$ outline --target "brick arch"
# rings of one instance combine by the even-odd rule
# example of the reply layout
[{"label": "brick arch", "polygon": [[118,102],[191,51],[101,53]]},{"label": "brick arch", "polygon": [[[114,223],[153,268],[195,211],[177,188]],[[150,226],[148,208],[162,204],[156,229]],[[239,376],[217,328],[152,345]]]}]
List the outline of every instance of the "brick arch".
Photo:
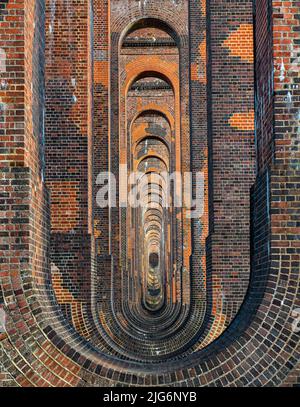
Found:
[{"label": "brick arch", "polygon": [[151,103],[151,104],[146,105],[136,113],[132,120],[131,124],[131,128],[133,124],[142,114],[149,112],[156,112],[166,119],[170,126],[171,130],[174,128],[174,119],[173,115],[169,112],[169,110],[162,105],[159,105],[155,103]]},{"label": "brick arch", "polygon": [[137,160],[137,166],[138,166],[144,161],[150,158],[156,158],[163,162],[167,169],[169,169],[169,163],[167,163],[165,158],[160,155],[151,154],[147,155],[147,154],[141,157],[141,158]]},{"label": "brick arch", "polygon": [[135,146],[134,145],[134,150],[135,152],[139,144],[148,139],[154,139],[159,141],[165,145],[167,148],[169,153],[170,151],[170,147],[166,141],[162,137],[156,136],[150,136],[147,135],[143,136],[134,142]]},{"label": "brick arch", "polygon": [[[155,76],[163,78],[170,83],[172,87],[174,92],[178,91],[179,89],[178,68],[178,64],[172,64],[165,61],[155,56],[150,56],[138,56],[138,65],[134,61],[131,63],[126,65],[126,78],[124,82],[125,94],[127,95],[130,88],[135,81],[145,76]],[[149,70],[149,66],[151,66],[151,70]]]},{"label": "brick arch", "polygon": [[[168,10],[168,12],[163,11],[156,8],[151,10],[148,17],[152,19],[156,19],[157,21],[161,21],[168,26],[175,33],[177,33],[177,37],[180,41],[180,48],[187,47],[187,42],[188,34],[186,25],[182,24],[180,18],[178,18],[179,10],[177,9]],[[120,11],[117,18],[115,18],[111,25],[111,30],[114,34],[112,38],[113,45],[120,46],[120,33],[123,33],[122,38],[126,33],[131,26],[131,25],[141,20],[145,19],[145,15],[141,15],[137,5],[136,7],[131,9],[131,12],[128,16],[128,12],[124,11],[123,13]]]},{"label": "brick arch", "polygon": [[170,35],[176,42],[178,49],[181,45],[181,38],[178,34],[177,30],[173,27],[167,22],[163,19],[150,17],[141,17],[133,21],[121,32],[119,41],[120,41],[119,47],[122,47],[123,42],[129,34],[142,27],[143,28],[147,27],[148,28],[158,28]]},{"label": "brick arch", "polygon": [[[219,339],[201,351],[171,363],[164,363],[145,367],[138,363],[121,361],[111,352],[110,356],[81,337],[66,321],[54,298],[51,286],[49,265],[42,263],[47,254],[49,195],[44,185],[33,171],[30,163],[19,165],[18,161],[14,163],[15,167],[1,169],[1,185],[8,197],[6,204],[10,207],[6,218],[11,224],[9,249],[4,248],[4,266],[1,270],[1,302],[4,301],[7,315],[7,331],[0,338],[2,356],[0,368],[10,376],[12,385],[23,386],[43,386],[166,385],[170,384],[200,386],[274,386],[299,384],[300,371],[299,360],[299,334],[292,331],[293,317],[292,310],[299,307],[299,271],[296,263],[299,259],[299,247],[292,224],[297,217],[297,207],[289,201],[291,196],[299,199],[299,190],[296,189],[298,174],[289,164],[277,162],[270,165],[269,157],[263,149],[257,158],[265,168],[260,168],[256,184],[252,191],[252,198],[254,210],[255,247],[251,280],[246,300],[232,324]],[[278,47],[293,39],[287,31],[273,38],[271,31],[265,34],[270,37],[266,42],[264,32],[267,25],[266,0],[256,3],[262,12],[258,14],[257,37],[262,64],[256,67],[258,79],[264,82],[267,69],[272,69],[273,57],[268,61],[267,48],[272,50],[273,40]],[[273,127],[265,112],[257,112],[258,117],[271,129],[270,134],[281,140],[277,147],[282,149],[285,155],[284,160],[290,160],[290,134]],[[15,223],[16,213],[11,202],[25,200],[29,204],[18,212],[26,222],[25,238],[20,237],[20,226]],[[275,95],[274,105],[284,111],[287,122],[292,123],[288,109],[284,107],[281,98]],[[21,6],[11,3],[11,8],[7,8],[8,14],[3,16],[5,23],[15,13],[20,11]],[[250,19],[243,5],[233,1],[231,5],[245,18]],[[264,148],[267,142],[262,136],[265,131],[258,122],[257,135]],[[274,26],[278,31],[286,21],[274,14]],[[214,2],[215,11],[222,15],[223,2]],[[279,81],[276,72],[277,90],[285,93],[285,85]],[[229,22],[234,19],[233,10],[223,12]],[[21,259],[16,247],[21,243],[25,244]],[[269,95],[261,90],[261,98],[267,102]],[[31,250],[35,242],[39,246],[35,254]],[[7,259],[13,258],[20,263],[9,263]],[[292,85],[295,78],[288,76],[287,80]],[[284,186],[280,196],[278,187],[279,183]],[[31,241],[28,249],[27,237],[30,232]],[[275,56],[275,62],[280,66],[280,57]],[[0,30],[10,30],[4,23]],[[30,93],[30,84],[26,84],[27,90]],[[102,314],[100,322],[106,323]],[[20,29],[20,36],[27,30]],[[248,7],[252,9],[252,4],[247,1]],[[32,158],[39,160],[34,152]],[[15,118],[11,111],[12,124]],[[263,245],[258,235],[263,236]],[[14,36],[19,26],[14,29]],[[274,116],[271,110],[270,117]]]}]

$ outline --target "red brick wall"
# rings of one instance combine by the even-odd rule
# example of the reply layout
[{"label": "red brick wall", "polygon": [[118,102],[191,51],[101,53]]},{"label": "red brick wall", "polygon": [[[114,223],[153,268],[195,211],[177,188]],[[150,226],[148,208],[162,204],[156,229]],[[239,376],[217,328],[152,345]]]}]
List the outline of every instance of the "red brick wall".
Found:
[{"label": "red brick wall", "polygon": [[258,163],[258,170],[262,172],[271,161],[274,153],[273,128],[274,78],[273,45],[272,32],[273,27],[272,10],[272,6],[270,1],[257,2],[255,20],[256,34],[256,44],[257,48],[256,53],[256,95],[255,99],[256,121],[256,143]]},{"label": "red brick wall", "polygon": [[273,37],[274,65],[275,71],[274,75],[275,117],[274,129],[275,135],[275,163],[291,167],[299,171],[299,150],[300,132],[299,128],[300,112],[300,85],[299,74],[300,70],[299,51],[299,36],[300,30],[299,5],[296,1],[288,2],[281,1],[273,3]]},{"label": "red brick wall", "polygon": [[[47,5],[46,34],[47,41],[46,56],[46,172],[47,185],[53,193],[55,206],[57,201],[54,197],[61,193],[70,204],[67,212],[62,202],[61,210],[58,206],[52,213],[52,232],[63,230],[68,231],[77,230],[86,231],[88,223],[88,103],[89,95],[88,86],[88,56],[89,52],[88,41],[88,9],[86,1],[76,2],[76,8],[71,0],[64,2],[55,2],[55,7],[50,7],[50,0]],[[61,219],[62,209],[65,219]]]},{"label": "red brick wall", "polygon": [[1,8],[0,44],[1,52],[1,78],[4,82],[4,89],[0,91],[1,97],[1,103],[0,107],[1,111],[1,166],[16,165],[24,165],[25,157],[24,123],[25,119],[24,93],[25,77],[24,67],[25,61],[24,14],[24,2],[6,1],[1,1]]},{"label": "red brick wall", "polygon": [[232,321],[243,301],[248,287],[250,272],[250,189],[254,180],[255,168],[253,87],[254,83],[253,66],[253,28],[252,1],[230,2],[225,6],[217,1],[209,1],[209,70],[208,74],[209,88],[208,124],[210,201],[209,200],[210,232],[208,240],[208,274],[207,279],[211,317],[217,332]]},{"label": "red brick wall", "polygon": [[[97,109],[94,108],[93,117],[94,132],[93,137],[94,154],[93,159],[93,182],[95,183],[98,173],[108,170],[109,134],[109,103],[108,96],[109,66],[109,9],[109,1],[102,1],[96,0],[93,2],[94,14],[94,56],[93,69],[94,77],[93,81],[94,105]],[[108,209],[103,209],[95,207],[93,224],[95,236],[97,240],[97,253],[104,256],[108,254],[109,236],[109,218]],[[97,191],[95,188],[94,195],[94,202],[95,202]]]},{"label": "red brick wall", "polygon": [[92,153],[91,148],[92,129],[91,116],[91,97],[92,93],[90,27],[92,20],[91,10],[88,1],[75,2],[71,0],[62,2],[48,0],[46,4],[46,49],[45,53],[46,67],[45,85],[46,101],[45,179],[50,192],[51,202],[51,260],[53,269],[58,268],[61,280],[61,286],[53,273],[54,288],[60,305],[68,317],[72,301],[67,300],[60,289],[62,284],[63,289],[69,291],[84,308],[90,300],[91,280],[91,258],[92,252],[90,232],[91,228],[91,205],[92,201],[91,178]]}]

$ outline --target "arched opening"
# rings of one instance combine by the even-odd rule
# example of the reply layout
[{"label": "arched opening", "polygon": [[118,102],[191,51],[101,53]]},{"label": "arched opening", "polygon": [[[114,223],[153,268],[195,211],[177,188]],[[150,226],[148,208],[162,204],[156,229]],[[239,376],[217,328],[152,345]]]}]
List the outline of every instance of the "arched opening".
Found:
[{"label": "arched opening", "polygon": [[[109,163],[112,170],[118,177],[119,165],[128,172],[130,181],[125,187],[117,182],[118,193],[122,190],[121,202],[124,203],[124,191],[129,193],[132,205],[123,205],[119,208],[111,208],[109,216],[110,225],[109,252],[113,259],[112,286],[112,297],[120,299],[111,301],[112,317],[108,323],[117,338],[119,334],[114,325],[114,321],[122,327],[122,331],[131,336],[130,326],[134,327],[136,342],[143,341],[141,331],[151,336],[151,344],[157,341],[151,334],[160,319],[164,323],[157,329],[162,330],[163,337],[171,332],[172,320],[176,321],[174,330],[180,329],[188,315],[190,284],[188,271],[183,278],[183,270],[188,270],[190,262],[190,224],[184,216],[184,208],[176,208],[174,196],[181,196],[183,183],[170,181],[174,172],[182,175],[184,168],[189,169],[189,119],[186,114],[189,102],[188,85],[188,76],[183,76],[181,68],[185,60],[181,40],[169,24],[155,18],[138,19],[120,35],[112,37],[111,64],[111,84],[118,84],[112,87],[111,99],[110,146]],[[100,298],[101,308],[105,313],[107,304]],[[170,331],[163,332],[164,326],[169,326]],[[151,347],[143,350],[144,353],[151,352]],[[183,146],[182,133],[187,141]],[[181,347],[179,340],[174,347]],[[168,353],[165,348],[161,353]]]},{"label": "arched opening", "polygon": [[162,20],[155,18],[141,18],[133,23],[125,32],[121,37],[121,47],[123,48],[140,46],[149,47],[149,46],[154,47],[158,46],[171,47],[180,47],[180,39],[177,33],[169,24]]},{"label": "arched opening", "polygon": [[[135,289],[130,300],[131,303],[144,305],[149,311],[155,311],[172,306],[172,302],[178,300],[176,294],[176,280],[181,280],[179,275],[174,274],[175,268],[179,274],[182,267],[174,267],[174,262],[182,263],[184,249],[181,242],[177,248],[172,237],[174,230],[181,240],[183,223],[173,207],[173,201],[169,196],[171,189],[164,178],[175,171],[181,171],[180,77],[180,57],[179,53],[180,45],[179,37],[167,23],[154,18],[137,20],[123,35],[120,40],[119,57],[120,105],[121,109],[119,125],[120,131],[120,155],[129,172],[136,171],[146,176],[138,179],[138,197],[140,205],[126,210],[122,217],[121,234],[133,237],[128,244],[126,238],[122,258],[124,262],[122,268],[127,267],[129,274],[133,280]],[[149,261],[149,256],[155,254],[160,259],[154,267]],[[179,194],[177,185],[173,183],[172,192]],[[153,293],[157,294],[154,301]],[[158,212],[154,217],[154,210]]]}]

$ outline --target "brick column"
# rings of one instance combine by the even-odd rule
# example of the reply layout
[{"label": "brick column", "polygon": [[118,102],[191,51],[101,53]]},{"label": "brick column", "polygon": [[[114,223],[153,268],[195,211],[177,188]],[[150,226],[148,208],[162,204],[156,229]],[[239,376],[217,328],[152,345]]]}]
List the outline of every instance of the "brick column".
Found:
[{"label": "brick column", "polygon": [[47,0],[46,37],[47,41],[46,56],[46,181],[51,197],[51,257],[54,287],[58,302],[68,318],[75,325],[77,315],[85,312],[91,297],[91,272],[93,265],[91,227],[92,222],[91,197],[92,189],[91,174],[92,112],[91,104],[92,92],[91,41],[92,19],[90,2],[84,0],[78,1],[68,0],[63,2]]},{"label": "brick column", "polygon": [[231,322],[241,306],[248,287],[250,271],[250,207],[249,200],[251,187],[254,181],[255,167],[254,128],[254,99],[253,86],[254,82],[253,63],[253,18],[252,1],[234,1],[225,3],[211,0],[209,4],[209,65],[208,80],[210,85],[208,103],[209,176],[210,190],[210,233],[208,241],[208,250],[207,287],[210,299],[209,304],[210,314],[217,333]]}]

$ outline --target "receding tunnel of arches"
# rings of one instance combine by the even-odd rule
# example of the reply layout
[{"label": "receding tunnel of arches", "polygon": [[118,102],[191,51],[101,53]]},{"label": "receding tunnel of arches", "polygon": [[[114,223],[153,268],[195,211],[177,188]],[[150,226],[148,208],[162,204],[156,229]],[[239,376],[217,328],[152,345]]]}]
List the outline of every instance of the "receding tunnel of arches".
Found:
[{"label": "receding tunnel of arches", "polygon": [[[197,352],[221,334],[235,315],[242,297],[237,302],[235,294],[240,287],[239,268],[224,261],[220,267],[216,267],[219,257],[228,258],[228,252],[219,253],[222,237],[218,228],[223,221],[224,206],[220,207],[221,197],[215,194],[212,176],[216,162],[208,137],[208,114],[206,81],[209,72],[205,72],[205,36],[196,43],[189,29],[189,2],[182,2],[168,13],[152,9],[148,1],[146,14],[139,9],[139,2],[112,0],[109,15],[109,32],[106,49],[97,49],[93,66],[95,81],[90,107],[90,129],[91,137],[82,148],[89,151],[89,169],[88,225],[91,242],[91,276],[85,274],[88,255],[82,256],[72,270],[74,277],[70,284],[76,285],[76,293],[87,306],[81,310],[87,328],[80,328],[80,333],[105,353],[118,358],[146,363],[167,361]],[[62,270],[63,281],[71,281],[65,260],[69,254],[67,245],[61,244],[61,228],[52,234],[52,260],[57,270]],[[55,289],[67,317],[72,316],[72,323],[78,328],[75,305],[68,303],[66,307],[60,288],[60,275],[53,269]],[[102,190],[107,191],[109,206],[98,205],[98,175],[108,173],[113,175]],[[199,210],[192,219],[190,202],[194,197],[203,199],[203,211]],[[57,178],[49,181],[52,192],[59,191],[59,197],[65,193]],[[77,262],[76,249],[82,245],[80,235],[77,242],[70,230],[70,241],[74,242],[74,258]],[[53,147],[58,140],[54,136],[47,155],[54,162]],[[235,167],[224,175],[227,194],[227,176],[235,176]],[[67,220],[60,220],[58,212],[54,225],[62,223],[68,228]],[[198,196],[197,185],[203,181],[202,196]],[[78,105],[74,102],[72,109],[74,115]],[[198,173],[203,175],[200,182],[195,178]],[[191,186],[187,202],[184,195]],[[114,197],[109,192],[109,185],[115,192]],[[82,195],[80,190],[74,199]],[[48,95],[53,89],[48,86]],[[95,37],[95,48],[99,38]],[[244,213],[238,219],[245,219]]]},{"label": "receding tunnel of arches", "polygon": [[[177,34],[168,23],[155,18],[139,19],[119,36],[114,36],[111,48],[110,141],[109,168],[116,176],[116,187],[122,203],[120,207],[109,209],[109,252],[104,261],[108,268],[103,274],[105,281],[111,280],[106,289],[102,286],[97,285],[96,318],[101,323],[98,327],[101,334],[118,353],[131,359],[160,360],[177,353],[195,339],[201,324],[205,303],[192,301],[192,291],[190,266],[192,250],[191,244],[192,224],[186,213],[185,203],[177,204],[185,187],[184,173],[190,171],[189,77],[183,68],[188,54],[188,42]],[[124,186],[120,167],[127,172],[128,184]]]},{"label": "receding tunnel of arches", "polygon": [[[112,22],[109,58],[109,91],[106,96],[108,101],[107,112],[104,108],[102,114],[107,114],[107,153],[103,142],[92,140],[92,162],[90,166],[94,179],[98,180],[99,174],[114,174],[102,190],[95,192],[90,213],[91,229],[95,239],[95,270],[92,274],[90,294],[91,302],[89,315],[92,319],[91,335],[88,339],[95,345],[109,354],[130,360],[157,361],[166,360],[187,350],[197,339],[205,312],[205,298],[197,300],[198,293],[191,266],[192,246],[192,222],[187,216],[188,209],[183,201],[178,205],[186,184],[184,173],[191,171],[190,98],[190,85],[187,70],[189,59],[189,46],[186,33],[178,33],[173,29],[176,25],[157,18],[137,18],[133,24],[129,15],[123,20]],[[110,205],[103,207],[98,205],[98,197],[106,191]],[[116,191],[115,198],[110,194],[108,183]],[[94,115],[99,107],[95,102]],[[181,30],[186,29],[186,25],[181,23]],[[118,29],[113,28],[114,24],[120,25]],[[201,273],[195,268],[193,273]],[[101,89],[97,86],[95,94]]]},{"label": "receding tunnel of arches", "polygon": [[[0,387],[178,386],[295,386],[299,381],[299,334],[296,327],[299,302],[299,244],[297,238],[299,190],[299,155],[297,149],[299,95],[295,65],[295,35],[299,2],[244,1],[134,0],[31,0],[23,1],[2,0],[0,8],[0,77],[1,213],[2,217],[0,255]],[[191,206],[178,200],[191,182]],[[183,177],[190,171],[191,179]],[[183,176],[179,181],[173,173]]]},{"label": "receding tunnel of arches", "polygon": [[[89,228],[91,235],[91,279],[84,275],[86,285],[77,289],[88,303],[85,310],[88,338],[96,347],[111,355],[132,361],[160,362],[194,352],[214,339],[209,335],[211,324],[217,324],[215,331],[221,332],[232,314],[231,304],[223,313],[223,303],[220,294],[223,276],[208,280],[206,249],[206,239],[208,235],[208,143],[204,128],[206,125],[204,87],[198,104],[203,114],[199,117],[198,106],[192,105],[193,95],[200,85],[190,78],[190,71],[196,67],[191,55],[190,34],[188,30],[188,2],[183,2],[171,19],[163,12],[164,18],[141,16],[136,2],[131,1],[121,6],[119,1],[111,1],[109,51],[95,54],[95,78],[98,82],[94,88],[95,99],[90,113],[95,119],[90,129],[92,136],[87,143],[90,151],[89,174]],[[192,218],[190,201],[195,197],[198,171],[205,175],[205,211]],[[57,242],[53,249],[53,263],[60,269],[64,268],[65,246],[59,244],[61,236],[57,234],[52,240]],[[108,173],[110,180],[98,191],[98,178]],[[125,12],[130,2],[136,13],[131,15]],[[109,206],[98,205],[100,195],[107,202]],[[59,289],[60,278],[56,276],[56,292],[61,296]],[[74,306],[71,311],[72,321],[76,321]],[[60,188],[54,179],[52,188]],[[69,276],[67,271],[63,278],[69,282]],[[187,189],[191,195],[185,201]],[[205,317],[208,322],[206,331],[204,324]],[[103,64],[102,58],[107,58],[107,64]],[[108,75],[103,74],[106,66]]]},{"label": "receding tunnel of arches", "polygon": [[[147,311],[153,313],[160,311],[168,305],[168,290],[172,285],[170,270],[173,270],[174,248],[171,233],[174,220],[172,216],[172,203],[168,202],[168,193],[165,176],[170,174],[174,160],[174,145],[176,141],[176,130],[174,126],[176,111],[175,102],[176,98],[174,86],[171,79],[165,73],[160,71],[158,57],[163,47],[170,52],[170,62],[176,60],[177,70],[177,77],[179,69],[178,48],[174,36],[163,22],[157,25],[157,21],[150,19],[139,22],[129,30],[123,41],[121,51],[121,63],[128,64],[127,59],[136,54],[148,55],[150,60],[147,70],[138,72],[131,82],[124,96],[126,108],[124,127],[128,129],[127,142],[128,171],[136,171],[140,174],[137,186],[140,206],[128,211],[127,215],[132,232],[133,243],[127,257],[130,261],[131,271],[136,280],[135,285],[137,289],[133,300]],[[163,110],[172,118],[172,125]],[[151,67],[151,57],[154,63]]]}]

